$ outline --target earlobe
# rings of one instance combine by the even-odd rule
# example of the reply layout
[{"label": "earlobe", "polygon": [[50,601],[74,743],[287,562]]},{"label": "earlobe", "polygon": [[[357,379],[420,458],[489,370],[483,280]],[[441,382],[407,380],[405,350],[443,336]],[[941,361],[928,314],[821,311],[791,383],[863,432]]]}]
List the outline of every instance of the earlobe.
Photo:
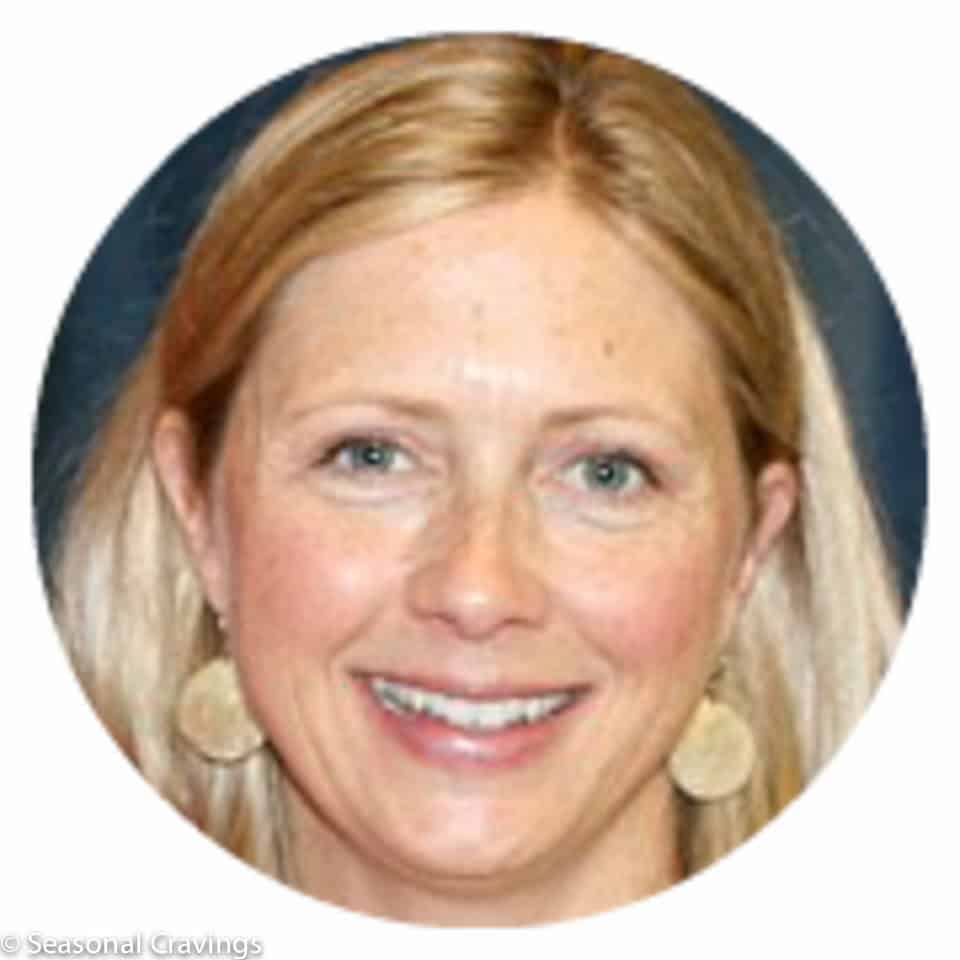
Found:
[{"label": "earlobe", "polygon": [[744,601],[752,589],[759,571],[770,552],[784,533],[796,509],[799,492],[799,480],[796,467],[786,461],[778,460],[765,465],[755,482],[756,513],[750,533],[746,552],[741,564],[736,593]]},{"label": "earlobe", "polygon": [[193,428],[185,414],[177,409],[168,409],[162,413],[155,427],[152,440],[152,454],[154,467],[167,498],[175,513],[186,545],[196,570],[201,578],[210,604],[216,610],[223,611],[222,580],[220,566],[215,548],[209,495],[196,477],[195,438]]}]

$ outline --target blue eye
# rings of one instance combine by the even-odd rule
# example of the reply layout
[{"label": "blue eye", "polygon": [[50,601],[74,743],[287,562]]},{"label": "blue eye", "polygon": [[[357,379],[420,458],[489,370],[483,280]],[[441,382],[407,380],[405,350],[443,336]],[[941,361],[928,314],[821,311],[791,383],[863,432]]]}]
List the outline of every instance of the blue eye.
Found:
[{"label": "blue eye", "polygon": [[331,465],[345,472],[388,473],[410,468],[409,457],[399,448],[391,443],[371,438],[350,438],[337,444],[322,458],[321,465]]},{"label": "blue eye", "polygon": [[632,456],[626,453],[612,453],[586,457],[577,463],[578,480],[589,490],[615,495],[620,495],[630,492],[638,486],[648,482],[649,476],[645,467]]}]

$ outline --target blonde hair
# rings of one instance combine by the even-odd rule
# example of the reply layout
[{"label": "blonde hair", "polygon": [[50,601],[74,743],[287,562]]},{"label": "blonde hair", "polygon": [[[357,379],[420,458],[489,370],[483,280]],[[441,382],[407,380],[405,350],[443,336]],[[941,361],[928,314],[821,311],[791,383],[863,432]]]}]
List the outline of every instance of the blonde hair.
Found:
[{"label": "blonde hair", "polygon": [[192,755],[174,733],[173,708],[184,678],[218,651],[221,642],[150,458],[150,439],[159,412],[172,406],[185,410],[197,430],[200,476],[210,468],[232,397],[281,285],[311,258],[554,182],[657,264],[694,303],[719,348],[746,466],[754,473],[775,457],[796,462],[802,484],[798,513],[766,564],[736,628],[716,690],[748,719],[757,740],[758,762],[748,787],[736,797],[710,804],[684,803],[679,842],[689,873],[698,870],[742,842],[788,804],[837,748],[873,693],[899,632],[901,613],[872,504],[858,470],[845,417],[816,328],[747,166],[699,98],[675,78],[635,61],[571,44],[498,36],[419,41],[360,61],[307,88],[273,119],[240,158],[215,198],[188,249],[151,341],[113,404],[78,484],[55,562],[54,611],[73,662],[98,712],[141,772],[203,830],[248,862],[285,877],[283,806],[276,791],[283,770],[269,749],[233,766],[211,766]]}]

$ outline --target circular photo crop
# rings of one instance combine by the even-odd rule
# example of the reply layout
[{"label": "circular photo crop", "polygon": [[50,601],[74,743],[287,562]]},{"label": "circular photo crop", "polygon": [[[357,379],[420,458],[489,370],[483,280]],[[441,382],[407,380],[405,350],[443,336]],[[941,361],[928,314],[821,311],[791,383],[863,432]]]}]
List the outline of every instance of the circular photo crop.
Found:
[{"label": "circular photo crop", "polygon": [[679,79],[635,59],[575,43],[517,35],[427,37],[352,52],[292,73],[240,101],[170,155],[114,221],[77,284],[51,353],[37,420],[34,506],[42,566],[58,631],[91,703],[126,756],[186,819],[241,859],[316,899],[366,914],[430,926],[520,926],[579,918],[652,897],[713,864],[776,818],[825,766],[868,705],[896,650],[920,561],[926,484],[923,418],[910,357],[891,302],[851,229],[789,156],[737,112]]}]

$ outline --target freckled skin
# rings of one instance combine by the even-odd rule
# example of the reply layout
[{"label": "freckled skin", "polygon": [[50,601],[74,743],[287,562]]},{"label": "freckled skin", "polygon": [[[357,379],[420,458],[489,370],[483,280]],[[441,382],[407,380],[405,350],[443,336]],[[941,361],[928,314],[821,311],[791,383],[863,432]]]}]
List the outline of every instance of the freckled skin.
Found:
[{"label": "freckled skin", "polygon": [[[301,883],[322,897],[376,912],[417,914],[417,890],[438,901],[477,895],[488,904],[537,890],[544,916],[625,902],[675,880],[674,822],[664,760],[706,682],[742,597],[749,540],[747,494],[728,410],[697,319],[650,267],[605,228],[558,196],[541,194],[463,214],[311,264],[290,284],[234,407],[197,551],[211,601],[228,615],[231,642],[250,700],[292,780],[290,799]],[[533,765],[491,774],[454,773],[420,764],[371,729],[350,676],[356,671],[442,674],[489,684],[588,685],[591,697],[579,716]],[[627,501],[584,487],[572,462],[583,453],[628,447],[654,459],[661,477]],[[317,466],[322,449],[345,431],[382,433],[410,453],[394,473],[360,479]],[[585,406],[615,411],[564,422],[564,411]]]}]

